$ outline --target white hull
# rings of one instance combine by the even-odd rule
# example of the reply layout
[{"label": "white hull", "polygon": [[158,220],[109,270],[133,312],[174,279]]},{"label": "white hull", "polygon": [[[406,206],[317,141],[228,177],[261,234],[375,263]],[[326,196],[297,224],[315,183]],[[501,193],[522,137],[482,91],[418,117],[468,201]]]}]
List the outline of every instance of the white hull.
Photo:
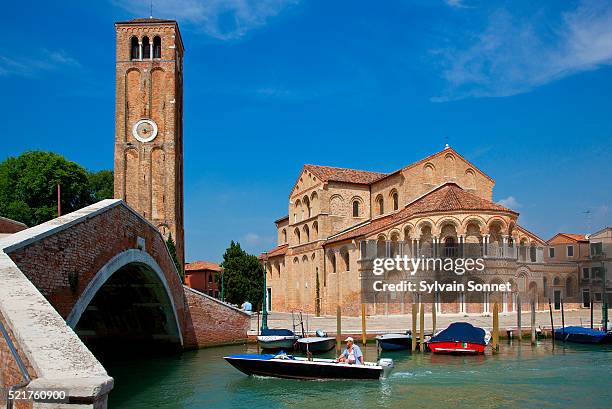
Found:
[{"label": "white hull", "polygon": [[265,349],[293,349],[294,345],[299,337],[297,336],[258,336],[257,338],[259,346]]}]

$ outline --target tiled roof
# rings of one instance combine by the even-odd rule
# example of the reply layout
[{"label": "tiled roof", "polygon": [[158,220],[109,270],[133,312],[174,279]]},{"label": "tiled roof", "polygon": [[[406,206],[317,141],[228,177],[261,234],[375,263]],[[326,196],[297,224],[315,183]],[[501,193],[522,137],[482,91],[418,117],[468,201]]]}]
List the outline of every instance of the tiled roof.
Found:
[{"label": "tiled roof", "polygon": [[138,24],[157,23],[177,23],[175,22],[177,21],[173,20],[154,18],[136,18],[131,20],[119,22],[115,23],[118,24]]},{"label": "tiled roof", "polygon": [[285,220],[288,220],[289,218],[289,216],[287,215],[282,217],[274,221],[277,224]]},{"label": "tiled roof", "polygon": [[532,232],[521,226],[518,225],[516,226],[518,230],[526,234],[534,239],[540,244],[545,244],[545,241],[539,237],[539,236]]},{"label": "tiled roof", "polygon": [[576,242],[580,241],[587,242],[588,240],[586,235],[584,234],[562,233],[557,233],[554,237],[548,240],[547,243],[551,243],[554,239],[557,243],[570,242]]},{"label": "tiled roof", "polygon": [[409,204],[399,212],[373,220],[371,222],[349,230],[329,238],[326,243],[330,243],[370,234],[386,229],[398,223],[406,220],[416,215],[427,213],[436,213],[454,211],[497,211],[516,214],[514,211],[479,197],[471,193],[465,191],[456,184],[451,182],[448,182],[422,196]]},{"label": "tiled roof", "polygon": [[286,254],[287,248],[288,248],[288,244],[283,244],[272,249],[265,255],[263,254],[258,257],[261,260],[277,256]]},{"label": "tiled roof", "polygon": [[218,272],[222,271],[222,268],[217,264],[213,262],[205,261],[196,261],[191,263],[187,263],[185,266],[185,270],[188,271],[209,270]]},{"label": "tiled roof", "polygon": [[305,164],[304,169],[308,170],[316,177],[323,182],[332,181],[352,183],[363,184],[370,184],[386,176],[385,173],[374,172],[359,170],[333,167],[313,165]]},{"label": "tiled roof", "polygon": [[333,181],[361,184],[371,184],[385,178],[405,170],[427,162],[440,155],[444,154],[451,153],[463,160],[475,171],[492,181],[494,180],[479,169],[453,149],[447,146],[445,149],[413,163],[393,172],[389,173],[372,172],[368,171],[352,169],[313,165],[308,164],[304,165],[304,169],[308,170],[316,176],[320,180],[324,182]]},{"label": "tiled roof", "polygon": [[571,238],[577,241],[588,241],[588,240],[585,234],[580,234],[564,233],[560,233],[563,235]]}]

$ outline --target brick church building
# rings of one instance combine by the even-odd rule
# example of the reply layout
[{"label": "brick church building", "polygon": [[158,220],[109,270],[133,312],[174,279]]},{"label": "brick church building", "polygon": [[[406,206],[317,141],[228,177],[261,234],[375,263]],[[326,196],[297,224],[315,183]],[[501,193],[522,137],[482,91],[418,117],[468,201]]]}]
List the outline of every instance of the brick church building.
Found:
[{"label": "brick church building", "polygon": [[[266,264],[269,305],[273,311],[300,310],[314,312],[319,309],[322,314],[335,314],[336,306],[342,306],[343,314],[358,315],[361,310],[361,275],[373,256],[440,254],[458,246],[475,245],[485,257],[487,276],[475,278],[482,283],[511,283],[514,291],[507,293],[480,293],[462,294],[449,298],[440,294],[435,295],[437,311],[443,314],[479,314],[491,312],[493,302],[498,302],[502,312],[516,311],[517,293],[522,293],[521,301],[526,311],[532,298],[539,310],[548,308],[547,297],[553,283],[559,287],[568,307],[579,305],[576,267],[570,264],[549,265],[544,262],[544,241],[519,225],[519,213],[493,202],[493,179],[447,145],[443,150],[391,173],[384,173],[310,165],[304,166],[289,194],[288,215],[275,221],[279,244],[262,256]],[[413,301],[420,301],[419,295],[404,293],[367,304],[368,314],[396,314],[408,312]],[[367,254],[360,242],[375,242],[374,254]]]}]

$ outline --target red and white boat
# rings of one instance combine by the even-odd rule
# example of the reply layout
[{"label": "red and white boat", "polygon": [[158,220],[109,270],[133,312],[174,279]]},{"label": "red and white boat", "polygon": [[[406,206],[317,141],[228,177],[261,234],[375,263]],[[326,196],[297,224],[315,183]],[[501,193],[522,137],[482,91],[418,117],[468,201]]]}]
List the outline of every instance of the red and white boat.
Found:
[{"label": "red and white boat", "polygon": [[428,342],[428,347],[433,353],[442,354],[483,354],[486,347],[491,339],[491,335],[488,331],[464,322],[453,323],[444,330],[437,332]]}]

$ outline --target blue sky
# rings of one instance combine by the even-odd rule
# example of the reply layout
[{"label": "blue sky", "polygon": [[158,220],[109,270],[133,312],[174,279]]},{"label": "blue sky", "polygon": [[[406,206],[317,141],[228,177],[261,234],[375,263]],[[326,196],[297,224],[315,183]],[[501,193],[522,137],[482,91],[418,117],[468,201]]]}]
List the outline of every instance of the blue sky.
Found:
[{"label": "blue sky", "polygon": [[[258,252],[276,244],[273,220],[287,213],[288,194],[303,164],[310,163],[390,172],[441,149],[446,142],[496,180],[493,198],[521,212],[520,223],[546,239],[558,231],[581,232],[611,224],[612,172],[612,3],[601,1],[498,2],[461,0],[317,1],[281,0],[154,0],[154,16],[179,20],[186,48],[184,138],[187,260],[204,259],[219,261],[230,240],[238,240],[249,251]],[[149,16],[149,0],[37,2],[36,7],[13,1],[3,5],[5,33],[0,38],[0,117],[3,129],[0,159],[34,148],[56,151],[92,170],[112,168],[114,128],[114,21]]]}]

